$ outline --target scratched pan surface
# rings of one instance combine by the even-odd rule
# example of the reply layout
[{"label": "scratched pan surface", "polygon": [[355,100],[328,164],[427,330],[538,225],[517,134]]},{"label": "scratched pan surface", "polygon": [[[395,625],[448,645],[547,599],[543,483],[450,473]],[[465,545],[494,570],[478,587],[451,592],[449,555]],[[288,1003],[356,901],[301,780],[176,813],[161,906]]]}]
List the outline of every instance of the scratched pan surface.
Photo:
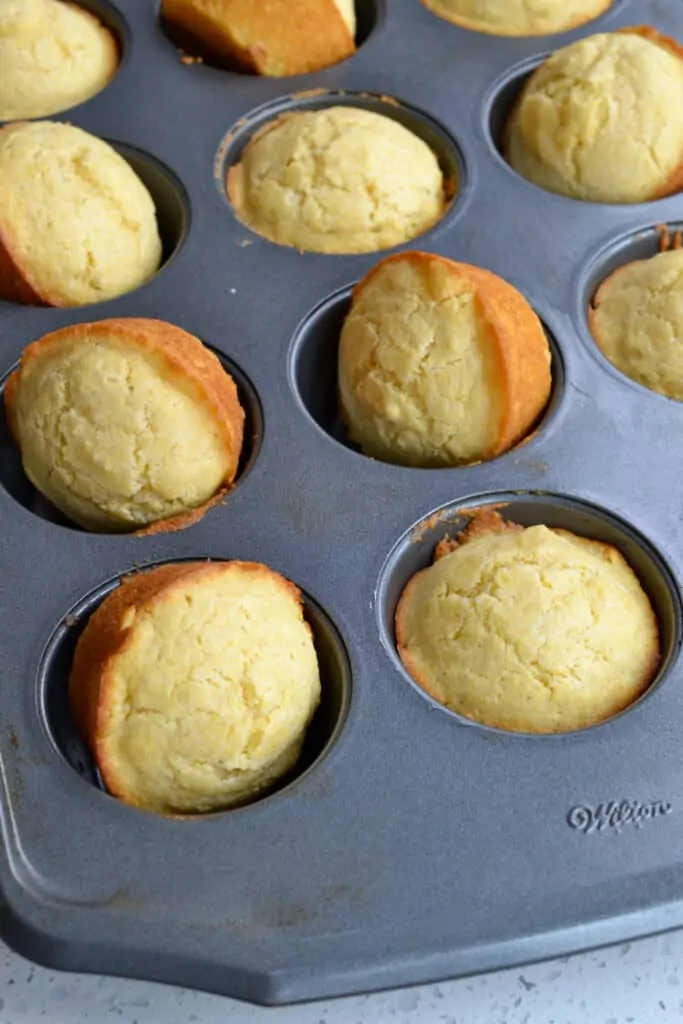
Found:
[{"label": "scratched pan surface", "polygon": [[[183,62],[160,29],[152,0],[118,0],[115,6],[91,3],[122,35],[124,63],[107,91],[61,117],[117,143],[147,181],[158,207],[168,263],[148,286],[102,306],[62,311],[0,304],[0,367],[8,372],[27,343],[64,324],[119,315],[164,317],[203,338],[235,374],[250,419],[240,482],[227,502],[185,532],[146,538],[89,534],[73,528],[39,499],[22,473],[4,426],[0,437],[0,589],[1,934],[24,955],[56,967],[136,976],[203,988],[261,1003],[280,1003],[437,979],[533,960],[683,924],[683,672],[679,594],[683,571],[682,406],[628,382],[599,357],[586,330],[584,308],[600,278],[620,263],[656,251],[656,225],[683,220],[681,196],[638,206],[596,206],[550,195],[519,179],[499,157],[494,140],[520,81],[542,54],[590,32],[645,22],[683,39],[683,6],[666,2],[619,2],[596,23],[554,38],[508,40],[467,33],[436,19],[415,0],[359,0],[362,43],[355,58],[318,74],[270,82]],[[285,107],[352,100],[398,117],[429,141],[461,186],[449,216],[413,246],[488,267],[514,283],[532,302],[553,340],[555,395],[530,442],[488,464],[441,471],[405,469],[368,461],[347,444],[335,414],[335,349],[351,286],[379,257],[302,255],[259,239],[236,221],[218,183],[255,126]],[[302,586],[321,659],[325,695],[298,772],[278,791],[250,807],[199,819],[167,820],[130,809],[105,794],[68,716],[66,681],[75,640],[92,608],[126,571],[169,559],[234,558],[264,560]],[[660,678],[639,704],[601,727],[555,738],[506,734],[472,725],[432,704],[403,673],[393,647],[391,621],[399,591],[447,529],[457,529],[459,508],[507,501],[506,515],[520,522],[559,525],[618,544],[636,568],[659,613],[664,657]]]}]

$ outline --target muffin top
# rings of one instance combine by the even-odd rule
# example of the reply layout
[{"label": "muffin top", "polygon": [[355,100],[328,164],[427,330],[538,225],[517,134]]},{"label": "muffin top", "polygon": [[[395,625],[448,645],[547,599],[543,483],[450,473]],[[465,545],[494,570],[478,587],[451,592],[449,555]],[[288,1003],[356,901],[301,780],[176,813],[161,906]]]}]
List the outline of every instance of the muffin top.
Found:
[{"label": "muffin top", "polygon": [[6,386],[4,399],[10,425],[20,448],[25,471],[36,487],[72,520],[90,530],[123,531],[156,524],[168,529],[191,524],[235,477],[241,450],[244,416],[234,383],[215,357],[197,338],[168,323],[143,319],[117,319],[65,327],[28,346]]},{"label": "muffin top", "polygon": [[105,87],[115,72],[118,64],[118,48],[112,33],[89,12],[78,6],[61,0],[2,0],[0,7],[0,120],[46,117],[84,102]]},{"label": "muffin top", "polygon": [[170,564],[125,579],[94,612],[79,640],[69,682],[70,698],[75,720],[92,751],[109,793],[129,803],[159,813],[194,813],[216,810],[242,803],[261,792],[293,766],[299,754],[304,734],[320,699],[320,676],[310,628],[304,619],[300,591],[274,571],[259,563],[234,561]]},{"label": "muffin top", "polygon": [[0,297],[59,306],[77,306],[111,299],[144,283],[157,271],[162,253],[154,203],[144,184],[126,161],[107,143],[74,126],[55,121],[17,122],[0,129],[0,248],[9,260],[13,272],[4,274],[0,265]]},{"label": "muffin top", "polygon": [[599,16],[611,5],[612,0],[423,0],[424,4],[436,14],[465,28],[486,33],[505,36],[533,36],[561,32],[577,27]]},{"label": "muffin top", "polygon": [[341,411],[350,436],[367,455],[385,461],[418,466],[449,466],[491,457],[507,449],[528,432],[548,400],[551,384],[549,346],[541,323],[523,296],[505,281],[488,271],[422,252],[408,252],[384,259],[355,287],[351,309],[342,328],[339,352],[339,388]]},{"label": "muffin top", "polygon": [[603,282],[595,295],[589,314],[590,327],[597,344],[607,358],[624,374],[653,390],[683,402],[683,248],[659,253],[651,258],[633,262],[618,269]]},{"label": "muffin top", "polygon": [[504,149],[507,160],[520,175],[546,190],[579,199],[609,203],[637,203],[678,191],[683,183],[683,52],[676,42],[648,28],[630,28],[617,32],[591,35],[557,51],[530,76],[513,111],[507,129]]},{"label": "muffin top", "polygon": [[551,733],[580,729],[602,721],[628,706],[646,689],[656,673],[660,658],[657,619],[633,571],[615,547],[541,525],[524,528],[503,522],[496,513],[481,513],[457,540],[437,547],[437,560],[407,583],[396,612],[396,633],[400,658],[417,683],[444,706],[483,724],[512,731]]},{"label": "muffin top", "polygon": [[255,135],[228,174],[228,192],[238,217],[249,227],[270,240],[304,250],[329,253],[356,253],[378,250],[404,242],[429,229],[445,213],[446,205],[443,176],[434,152],[423,141],[395,120],[358,107],[342,106],[284,114]]}]

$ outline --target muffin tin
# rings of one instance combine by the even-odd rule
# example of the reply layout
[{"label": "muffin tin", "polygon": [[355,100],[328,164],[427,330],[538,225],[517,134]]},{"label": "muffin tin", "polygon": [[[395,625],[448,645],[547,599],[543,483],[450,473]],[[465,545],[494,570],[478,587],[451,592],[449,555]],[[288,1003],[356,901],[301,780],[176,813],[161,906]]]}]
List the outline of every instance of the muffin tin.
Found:
[{"label": "muffin tin", "polygon": [[[73,311],[0,305],[0,355],[8,373],[27,342],[65,324],[121,315],[167,318],[204,339],[235,374],[248,415],[248,442],[238,483],[226,502],[186,531],[145,537],[88,534],[71,526],[38,497],[25,477],[4,423],[0,435],[0,552],[2,609],[0,933],[21,954],[55,967],[156,979],[274,1004],[452,977],[569,952],[683,924],[683,725],[680,582],[683,578],[683,477],[678,472],[683,407],[623,378],[598,352],[587,330],[585,308],[598,282],[618,264],[657,250],[656,225],[683,220],[683,196],[636,206],[595,206],[546,193],[518,178],[499,156],[496,139],[522,78],[548,51],[591,32],[644,22],[683,39],[683,9],[662,0],[618,1],[606,15],[576,31],[546,39],[505,39],[465,32],[438,19],[414,0],[357,0],[362,43],[353,59],[319,73],[287,81],[259,79],[183,62],[161,29],[153,0],[82,1],[116,27],[125,51],[120,71],[104,93],[60,117],[115,142],[149,185],[158,207],[167,263],[149,285],[109,303]],[[237,222],[221,188],[226,167],[261,121],[286,108],[358,101],[400,119],[434,146],[447,173],[457,172],[460,189],[444,221],[410,245],[487,267],[515,284],[535,307],[553,340],[554,388],[550,406],[530,440],[492,462],[449,470],[413,470],[370,461],[348,444],[336,413],[335,346],[352,285],[381,257],[309,255],[264,241]],[[252,806],[203,818],[167,819],[134,810],[107,796],[73,727],[66,703],[66,680],[76,638],[92,609],[125,572],[169,560],[232,557],[264,561],[302,586],[321,661],[324,699],[294,778]],[[429,561],[436,541],[466,521],[462,510],[494,502],[516,522],[558,525],[617,544],[638,572],[660,618],[664,661],[656,683],[636,705],[607,723],[571,735],[511,735],[473,724],[434,704],[412,683],[396,657],[391,618],[408,576]]]}]

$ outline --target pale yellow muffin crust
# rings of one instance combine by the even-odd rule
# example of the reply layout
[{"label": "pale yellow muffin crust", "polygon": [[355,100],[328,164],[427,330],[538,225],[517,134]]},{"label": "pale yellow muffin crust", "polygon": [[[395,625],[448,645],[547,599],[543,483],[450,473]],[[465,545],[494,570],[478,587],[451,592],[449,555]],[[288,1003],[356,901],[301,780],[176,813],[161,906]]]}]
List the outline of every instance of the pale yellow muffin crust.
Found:
[{"label": "pale yellow muffin crust", "polygon": [[118,46],[113,34],[88,11],[64,0],[3,0],[0,4],[0,120],[13,120],[48,116],[70,108],[87,100],[103,89],[114,75],[118,65]]},{"label": "pale yellow muffin crust", "polygon": [[355,6],[352,0],[270,0],[266,3],[254,0],[162,0],[161,13],[169,32],[182,47],[214,63],[270,77],[284,77],[312,72],[337,63],[355,53]]},{"label": "pale yellow muffin crust", "polygon": [[152,196],[127,162],[109,144],[72,125],[48,121],[14,123],[0,129],[0,299],[56,306],[77,306],[111,299],[144,284],[157,271],[163,254]]},{"label": "pale yellow muffin crust", "polygon": [[244,417],[234,383],[213,354],[197,338],[168,323],[142,319],[116,319],[68,327],[48,335],[28,347],[5,389],[4,400],[11,430],[20,448],[25,472],[38,490],[75,522],[90,530],[119,531],[132,530],[155,524],[155,529],[173,529],[193,523],[234,480],[241,451]]},{"label": "pale yellow muffin crust", "polygon": [[529,431],[547,402],[551,385],[549,345],[540,321],[522,295],[505,281],[488,271],[423,252],[408,252],[383,259],[357,286],[341,334],[338,362],[340,406],[350,437],[371,457],[400,464],[427,467],[450,466],[492,457],[508,449]]},{"label": "pale yellow muffin crust", "polygon": [[597,344],[607,358],[623,373],[648,388],[683,402],[683,249],[675,249],[644,260],[635,261],[618,269],[603,282],[596,294],[589,312],[590,327]]},{"label": "pale yellow muffin crust", "polygon": [[341,14],[345,24],[350,32],[351,36],[355,38],[357,24],[354,0],[334,0],[335,5]]},{"label": "pale yellow muffin crust", "polygon": [[412,578],[403,592],[396,613],[396,632],[399,655],[412,678],[435,699],[455,712],[484,724],[506,730],[539,733],[566,732],[594,725],[623,710],[642,694],[654,678],[660,659],[658,625],[653,609],[633,570],[614,547],[541,525],[524,529],[503,523],[496,514],[486,514],[454,542],[440,545],[435,563]]},{"label": "pale yellow muffin crust", "polygon": [[683,52],[677,42],[648,28],[630,28],[617,32],[591,35],[557,51],[530,76],[510,117],[504,147],[506,159],[519,174],[545,190],[588,201],[611,203],[638,203],[679,191],[683,183]]},{"label": "pale yellow muffin crust", "polygon": [[424,232],[440,219],[447,208],[446,185],[436,157],[427,144],[395,120],[361,108],[342,106],[284,114],[256,134],[228,174],[228,193],[238,217],[253,230],[272,241],[304,250],[328,253],[357,253],[379,250],[402,243]]},{"label": "pale yellow muffin crust", "polygon": [[317,657],[310,629],[304,618],[300,591],[275,571],[259,563],[234,561],[219,563],[188,563],[163,566],[125,579],[93,614],[79,640],[69,683],[71,705],[76,722],[90,748],[109,792],[130,804],[162,814],[187,814],[219,810],[248,801],[273,784],[297,762],[306,730],[320,700],[321,688]]},{"label": "pale yellow muffin crust", "polygon": [[582,25],[598,17],[611,6],[612,0],[421,0],[428,8],[441,17],[467,29],[502,36],[534,36],[562,32]]}]

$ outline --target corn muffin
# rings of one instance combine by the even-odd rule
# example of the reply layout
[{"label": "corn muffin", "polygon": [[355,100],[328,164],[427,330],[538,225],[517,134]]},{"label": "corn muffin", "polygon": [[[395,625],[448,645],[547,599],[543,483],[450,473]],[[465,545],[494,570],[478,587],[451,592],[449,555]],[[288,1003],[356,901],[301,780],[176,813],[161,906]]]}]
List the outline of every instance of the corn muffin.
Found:
[{"label": "corn muffin", "polygon": [[147,189],[124,158],[102,140],[68,124],[41,121],[13,123],[0,129],[0,299],[23,303],[65,307],[76,306],[112,299],[145,283],[157,271],[163,254],[154,203]]},{"label": "corn muffin", "polygon": [[467,29],[500,36],[534,36],[568,31],[596,18],[611,6],[612,0],[421,0],[425,5],[437,15]]},{"label": "corn muffin", "polygon": [[270,787],[296,764],[309,723],[320,701],[321,688],[317,658],[309,625],[304,618],[300,590],[263,564],[233,561],[169,564],[124,579],[93,614],[79,640],[69,680],[70,701],[74,719],[90,749],[109,793],[132,805],[162,814],[186,814],[214,811],[245,803]]},{"label": "corn muffin", "polygon": [[24,470],[36,488],[73,521],[92,531],[126,531],[148,527],[156,531],[179,528],[195,521],[222,496],[235,478],[242,445],[244,416],[234,382],[216,357],[196,338],[172,324],[146,319],[114,319],[62,328],[29,345],[6,385],[4,399],[9,426],[21,452]]},{"label": "corn muffin", "polygon": [[503,522],[495,512],[481,512],[456,540],[438,545],[435,562],[409,580],[396,611],[396,637],[400,658],[412,678],[436,700],[457,713],[481,723],[506,730],[535,733],[569,732],[596,724],[626,708],[646,690],[656,673],[660,660],[658,625],[653,609],[633,570],[614,547],[542,525],[525,528]]},{"label": "corn muffin", "polygon": [[608,203],[634,203],[652,200],[679,191],[683,184],[683,51],[677,42],[648,27],[591,35],[557,51],[530,76],[508,122],[504,144],[505,158],[520,175],[546,190],[581,200]]},{"label": "corn muffin", "polygon": [[425,467],[449,466],[490,458],[507,450],[528,433],[549,399],[551,384],[549,345],[540,321],[523,296],[509,284],[488,271],[422,252],[407,252],[382,260],[354,289],[351,308],[342,329],[338,360],[340,407],[350,437],[368,456],[388,462]]},{"label": "corn muffin", "polygon": [[616,270],[600,286],[589,310],[589,322],[592,333],[601,351],[622,373],[656,392],[683,402],[683,249],[675,249],[650,258],[633,262]]},{"label": "corn muffin", "polygon": [[339,62],[355,53],[355,10],[353,0],[268,0],[267,4],[246,0],[162,0],[161,13],[170,34],[185,48],[213,63],[271,77],[286,77],[315,71]]},{"label": "corn muffin", "polygon": [[443,216],[447,206],[446,185],[436,157],[426,143],[393,119],[361,108],[342,106],[284,114],[258,132],[247,145],[238,164],[231,166],[228,176],[228,194],[239,219],[257,233],[277,243],[322,253],[357,253],[374,251],[404,243],[427,230]]},{"label": "corn muffin", "polygon": [[49,116],[84,102],[103,89],[114,75],[118,65],[118,46],[113,34],[90,13],[79,6],[60,0],[4,0],[0,5],[0,120],[14,120]]}]

